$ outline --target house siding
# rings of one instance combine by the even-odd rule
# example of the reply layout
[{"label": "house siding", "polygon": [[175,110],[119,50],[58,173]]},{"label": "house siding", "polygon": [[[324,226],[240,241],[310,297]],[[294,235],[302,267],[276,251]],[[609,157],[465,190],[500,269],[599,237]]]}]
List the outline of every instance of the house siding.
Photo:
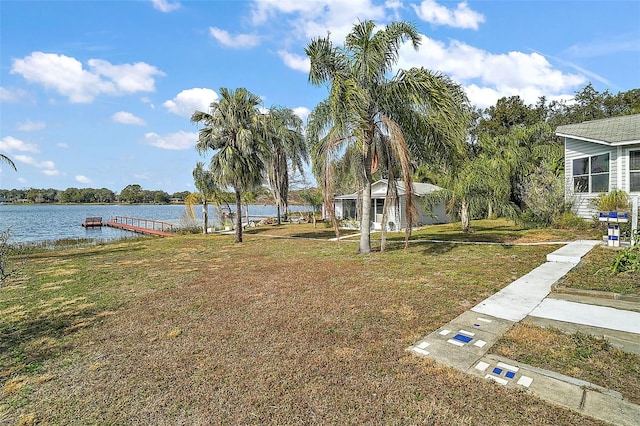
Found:
[{"label": "house siding", "polygon": [[637,196],[635,195],[640,195],[640,191],[630,192],[630,151],[640,151],[640,144],[636,144],[634,145],[630,145],[624,148],[623,151],[624,161],[622,161],[623,165],[622,174],[623,172],[623,183],[626,189],[624,190],[632,195]]},{"label": "house siding", "polygon": [[611,147],[606,145],[566,138],[565,139],[565,192],[567,200],[573,198],[574,204],[574,210],[578,216],[587,219],[593,219],[597,212],[591,205],[590,201],[597,197],[600,193],[574,193],[573,188],[573,160],[590,156],[609,153],[609,190],[617,189],[621,182],[624,190],[624,183],[618,179],[618,174],[620,170],[620,162],[617,147]]},{"label": "house siding", "polygon": [[[438,217],[434,219],[431,215],[425,212],[424,203],[421,196],[414,195],[412,199],[418,214],[418,221],[415,225],[422,224],[447,223],[448,219],[445,210],[445,205],[442,203],[434,207],[433,212]],[[392,228],[398,231],[406,226],[405,218],[406,204],[406,199],[404,193],[403,188],[398,188],[399,196],[399,209],[393,203],[389,206],[388,211],[387,223],[393,223],[393,227],[388,226],[388,229]],[[346,209],[344,203],[348,200],[355,199],[356,194],[341,196],[336,199],[334,205],[337,220],[346,219]],[[386,193],[386,182],[382,181],[377,181],[372,186],[372,202],[377,203],[383,203]],[[371,218],[373,225],[373,229],[377,230],[381,229],[381,215],[374,214]],[[323,212],[325,219],[328,215],[323,206]],[[424,184],[421,190],[425,191]],[[431,190],[438,189],[434,186]]]},{"label": "house siding", "polygon": [[609,190],[621,189],[633,196],[640,195],[640,192],[630,192],[629,152],[633,151],[640,150],[640,144],[612,147],[606,145],[567,138],[565,138],[565,193],[567,199],[573,199],[574,203],[574,210],[578,216],[587,219],[593,219],[597,211],[591,206],[590,201],[597,197],[600,193],[585,193],[575,194],[573,191],[573,160],[583,157],[610,153],[610,171]]}]

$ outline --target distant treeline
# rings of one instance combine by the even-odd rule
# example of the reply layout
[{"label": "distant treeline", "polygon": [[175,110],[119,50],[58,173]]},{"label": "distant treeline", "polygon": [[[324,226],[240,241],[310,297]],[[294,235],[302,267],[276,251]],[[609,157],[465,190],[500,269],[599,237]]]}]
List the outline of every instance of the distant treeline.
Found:
[{"label": "distant treeline", "polygon": [[65,190],[60,190],[51,188],[45,189],[30,188],[28,189],[0,189],[0,201],[4,202],[19,203],[144,203],[167,204],[173,202],[184,202],[185,197],[191,192],[187,191],[178,192],[171,194],[161,190],[148,190],[144,189],[139,185],[134,184],[126,187],[118,194],[111,190],[106,188],[94,189],[96,188],[68,188]]}]

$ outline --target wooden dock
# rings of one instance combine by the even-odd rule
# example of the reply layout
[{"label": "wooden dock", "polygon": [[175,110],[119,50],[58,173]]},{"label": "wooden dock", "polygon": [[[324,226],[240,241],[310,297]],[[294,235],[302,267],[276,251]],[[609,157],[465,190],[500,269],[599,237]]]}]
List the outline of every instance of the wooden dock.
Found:
[{"label": "wooden dock", "polygon": [[103,226],[102,219],[102,217],[87,217],[83,223],[82,224],[83,227],[99,227]]},{"label": "wooden dock", "polygon": [[147,219],[136,218],[123,216],[114,216],[109,221],[104,223],[104,226],[107,226],[143,234],[159,236],[172,236],[173,224],[165,222]]}]

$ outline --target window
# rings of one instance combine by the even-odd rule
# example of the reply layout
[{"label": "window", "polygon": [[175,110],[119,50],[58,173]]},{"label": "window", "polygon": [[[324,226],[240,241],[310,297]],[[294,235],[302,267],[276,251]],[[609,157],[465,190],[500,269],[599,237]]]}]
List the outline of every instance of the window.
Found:
[{"label": "window", "polygon": [[343,202],[343,211],[342,218],[345,219],[356,219],[357,217],[357,207],[356,200],[350,199],[344,199]]},{"label": "window", "polygon": [[640,192],[640,150],[635,151],[630,151],[629,154],[630,164],[629,162],[630,178],[630,192]]},{"label": "window", "polygon": [[383,209],[384,203],[384,199],[372,199],[371,205],[370,216],[371,221],[378,223],[382,222]]},{"label": "window", "polygon": [[609,153],[598,155],[573,160],[573,187],[575,193],[600,192],[607,192],[609,189]]}]

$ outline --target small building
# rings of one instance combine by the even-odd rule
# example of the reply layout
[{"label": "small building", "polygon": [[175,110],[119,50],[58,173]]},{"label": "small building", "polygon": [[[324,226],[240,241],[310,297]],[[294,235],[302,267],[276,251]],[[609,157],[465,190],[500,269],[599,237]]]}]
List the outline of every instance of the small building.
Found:
[{"label": "small building", "polygon": [[640,196],[640,114],[635,114],[560,126],[557,128],[555,134],[563,139],[565,156],[565,195],[567,199],[573,197],[575,201],[575,211],[577,215],[586,219],[592,219],[596,212],[589,202],[600,194],[609,192],[616,189],[623,190],[633,197]]},{"label": "small building", "polygon": [[[413,183],[412,200],[418,214],[418,225],[448,222],[444,203],[440,203],[432,208],[430,213],[426,208],[423,201],[424,196],[442,189],[438,186],[427,183]],[[388,180],[383,179],[372,183],[371,199],[371,214],[372,226],[374,230],[382,230],[383,207],[388,185]],[[388,211],[387,230],[399,230],[405,228],[406,196],[405,185],[403,181],[395,181],[400,205],[396,208],[395,203],[389,206]],[[350,220],[358,221],[358,205],[359,193],[336,196],[334,200],[335,215],[338,220]]]}]

